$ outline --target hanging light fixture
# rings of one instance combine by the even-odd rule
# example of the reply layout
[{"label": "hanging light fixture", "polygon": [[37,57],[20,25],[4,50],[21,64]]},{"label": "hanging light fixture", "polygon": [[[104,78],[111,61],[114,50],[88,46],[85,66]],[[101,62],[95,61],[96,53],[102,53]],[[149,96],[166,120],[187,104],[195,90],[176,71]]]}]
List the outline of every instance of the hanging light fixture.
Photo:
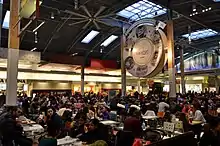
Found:
[{"label": "hanging light fixture", "polygon": [[51,19],[52,19],[56,18],[54,17],[54,13],[52,11],[51,15]]},{"label": "hanging light fixture", "polygon": [[78,0],[74,0],[74,8],[76,11],[79,7],[79,1]]},{"label": "hanging light fixture", "polygon": [[191,44],[191,26],[189,24],[188,28],[188,32],[189,36],[188,39],[189,44]]},{"label": "hanging light fixture", "polygon": [[192,10],[194,12],[196,12],[197,11],[196,6],[197,5],[193,5]]}]

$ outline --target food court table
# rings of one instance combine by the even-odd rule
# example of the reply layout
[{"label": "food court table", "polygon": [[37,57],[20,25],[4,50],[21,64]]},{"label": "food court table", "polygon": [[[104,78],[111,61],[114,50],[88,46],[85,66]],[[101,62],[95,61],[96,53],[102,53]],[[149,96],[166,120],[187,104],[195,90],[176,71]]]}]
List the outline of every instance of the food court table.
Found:
[{"label": "food court table", "polygon": [[38,132],[39,133],[44,132],[44,129],[41,125],[37,124],[26,124],[28,125],[24,124],[26,125],[22,125],[24,132]]},{"label": "food court table", "polygon": [[58,139],[57,141],[57,145],[60,146],[67,146],[65,145],[72,146],[81,146],[82,144],[82,143],[80,140],[79,142],[77,138],[72,138],[68,136],[64,137],[66,138]]},{"label": "food court table", "polygon": [[101,121],[99,122],[105,125],[114,125],[121,124],[119,122],[110,120],[105,120],[107,121]]},{"label": "food court table", "polygon": [[142,116],[142,118],[146,120],[150,120],[157,119],[159,117],[155,116]]}]

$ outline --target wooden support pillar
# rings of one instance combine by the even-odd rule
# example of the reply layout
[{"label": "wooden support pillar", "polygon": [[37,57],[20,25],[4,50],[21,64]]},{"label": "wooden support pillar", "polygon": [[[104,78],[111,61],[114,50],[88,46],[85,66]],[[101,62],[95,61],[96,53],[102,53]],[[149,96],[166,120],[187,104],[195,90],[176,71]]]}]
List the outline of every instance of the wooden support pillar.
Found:
[{"label": "wooden support pillar", "polygon": [[85,72],[85,63],[83,63],[81,67],[81,95],[84,96],[84,90],[85,84],[84,80]]},{"label": "wooden support pillar", "polygon": [[185,79],[184,64],[184,51],[183,47],[180,47],[180,63],[181,77],[181,84],[182,94],[186,94],[185,83]]},{"label": "wooden support pillar", "polygon": [[20,23],[17,24],[19,18],[20,0],[10,0],[10,18],[9,29],[8,48],[7,69],[7,82],[6,101],[6,105],[12,106],[16,105],[17,101],[17,83],[18,69],[19,51],[20,39],[18,34],[19,34],[20,27]]},{"label": "wooden support pillar", "polygon": [[124,38],[125,40],[124,33],[124,27],[123,30],[123,34],[121,38],[121,87],[122,91],[121,92],[122,96],[125,96],[126,94],[126,71],[124,57],[124,40],[125,42]]},{"label": "wooden support pillar", "polygon": [[169,97],[172,98],[176,98],[176,82],[175,71],[176,73],[175,66],[174,49],[174,38],[173,25],[172,14],[172,10],[169,9],[168,12],[167,30],[168,49],[168,66],[169,82]]}]

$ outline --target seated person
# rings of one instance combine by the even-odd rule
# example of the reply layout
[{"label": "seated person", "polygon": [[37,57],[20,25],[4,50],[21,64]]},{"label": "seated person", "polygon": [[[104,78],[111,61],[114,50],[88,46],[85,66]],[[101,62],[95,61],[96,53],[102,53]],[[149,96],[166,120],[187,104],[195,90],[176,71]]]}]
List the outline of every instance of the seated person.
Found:
[{"label": "seated person", "polygon": [[210,121],[210,125],[209,123],[210,128],[207,132],[206,130],[200,141],[200,146],[219,146],[220,144],[220,119],[215,117],[211,120]]},{"label": "seated person", "polygon": [[87,131],[89,132],[84,131],[87,133],[83,133],[81,136],[77,137],[82,141],[88,143],[86,144],[90,144],[96,142],[98,140],[102,140],[107,141],[108,139],[108,130],[106,130],[104,125],[98,122],[100,121],[97,119],[93,119],[89,122],[89,126],[87,127]]},{"label": "seated person", "polygon": [[87,119],[85,116],[81,116],[78,121],[77,121],[72,129],[72,134],[71,135],[72,137],[76,137],[81,134],[85,133],[85,130],[84,129]]},{"label": "seated person", "polygon": [[62,131],[64,127],[64,123],[60,116],[56,113],[54,107],[53,109],[52,107],[48,109],[47,114],[46,125],[47,123],[47,129],[48,131],[52,130],[52,129],[56,131],[57,134],[61,133],[61,131]]},{"label": "seated person", "polygon": [[200,121],[204,123],[206,122],[206,121],[202,113],[196,105],[193,105],[193,110],[192,108],[193,112],[193,120],[196,121]]},{"label": "seated person", "polygon": [[16,107],[7,107],[6,106],[5,111],[2,112],[0,116],[0,131],[1,135],[3,138],[2,142],[4,146],[12,146],[13,144],[13,140],[17,145],[22,146],[31,146],[32,144],[32,140],[28,139],[22,135],[23,131],[23,129],[16,119],[17,118],[22,115],[22,110]]},{"label": "seated person", "polygon": [[105,120],[109,120],[110,118],[108,108],[104,106],[102,109],[101,114],[102,119]]}]

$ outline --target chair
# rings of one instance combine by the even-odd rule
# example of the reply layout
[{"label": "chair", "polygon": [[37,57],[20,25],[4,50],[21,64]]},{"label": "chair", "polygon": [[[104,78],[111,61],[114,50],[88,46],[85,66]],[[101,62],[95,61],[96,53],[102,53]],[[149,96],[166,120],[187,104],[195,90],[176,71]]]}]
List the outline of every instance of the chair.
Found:
[{"label": "chair", "polygon": [[163,130],[155,129],[147,129],[146,131],[145,129],[144,135],[144,139],[151,142],[156,142],[161,141],[166,134]]},{"label": "chair", "polygon": [[127,146],[132,146],[133,143],[135,138],[132,132],[130,131],[119,131],[116,136],[115,146],[124,146],[122,145]]},{"label": "chair", "polygon": [[163,129],[166,133],[167,131],[168,136],[169,134],[171,137],[174,132],[175,128],[175,124],[173,123],[168,122],[164,122],[163,127]]},{"label": "chair", "polygon": [[[181,121],[175,121],[174,125],[175,123],[175,130],[179,131],[183,133],[184,133],[184,131],[183,122]],[[182,133],[174,133],[178,135]]]},{"label": "chair", "polygon": [[158,122],[158,124],[161,126],[163,126],[164,119],[165,113],[166,112],[159,112],[157,113],[158,119],[159,124]]},{"label": "chair", "polygon": [[194,136],[193,132],[188,132],[186,133],[185,133],[181,135],[174,137],[164,140],[154,143],[153,143],[148,146],[188,146],[186,145],[191,146],[197,146],[197,143],[195,139],[194,140]]}]

